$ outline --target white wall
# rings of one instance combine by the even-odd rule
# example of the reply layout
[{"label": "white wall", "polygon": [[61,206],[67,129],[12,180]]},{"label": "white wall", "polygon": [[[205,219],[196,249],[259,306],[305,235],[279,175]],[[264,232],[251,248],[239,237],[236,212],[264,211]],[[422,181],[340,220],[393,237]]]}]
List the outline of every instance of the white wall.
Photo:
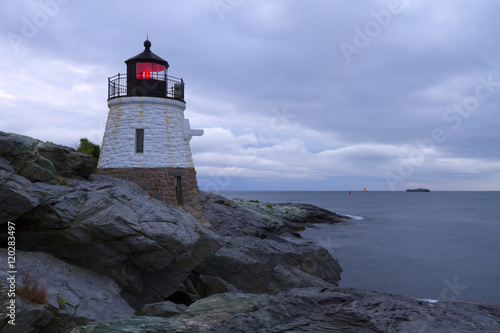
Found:
[{"label": "white wall", "polygon": [[[108,101],[109,112],[98,167],[103,168],[148,167],[194,167],[188,140],[192,133],[185,133],[184,118],[185,103],[180,101],[154,97],[120,97]],[[144,153],[135,153],[135,135],[138,128],[144,128]],[[187,127],[185,131],[191,131]]]}]

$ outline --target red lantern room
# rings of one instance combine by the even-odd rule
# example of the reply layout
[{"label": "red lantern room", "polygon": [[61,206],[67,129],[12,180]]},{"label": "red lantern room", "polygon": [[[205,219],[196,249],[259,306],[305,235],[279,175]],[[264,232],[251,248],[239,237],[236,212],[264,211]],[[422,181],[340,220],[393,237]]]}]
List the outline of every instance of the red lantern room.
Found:
[{"label": "red lantern room", "polygon": [[171,98],[184,101],[184,83],[182,79],[167,76],[169,66],[168,62],[150,51],[151,46],[151,42],[147,39],[144,43],[145,50],[141,53],[125,61],[127,68],[127,75],[119,74],[109,79],[108,99],[127,96],[147,96],[154,97]]}]

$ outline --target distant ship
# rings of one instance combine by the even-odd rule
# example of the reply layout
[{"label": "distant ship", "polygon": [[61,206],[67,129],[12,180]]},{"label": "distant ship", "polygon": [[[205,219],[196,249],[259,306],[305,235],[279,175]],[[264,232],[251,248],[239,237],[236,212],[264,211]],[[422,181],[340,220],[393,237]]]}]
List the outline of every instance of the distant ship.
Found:
[{"label": "distant ship", "polygon": [[428,189],[422,188],[419,188],[415,189],[408,189],[405,191],[410,192],[430,192],[430,190]]}]

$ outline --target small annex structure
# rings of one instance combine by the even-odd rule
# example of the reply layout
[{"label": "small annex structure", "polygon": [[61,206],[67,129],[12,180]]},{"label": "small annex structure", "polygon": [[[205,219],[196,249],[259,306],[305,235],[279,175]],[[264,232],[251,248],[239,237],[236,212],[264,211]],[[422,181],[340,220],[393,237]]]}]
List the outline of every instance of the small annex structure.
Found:
[{"label": "small annex structure", "polygon": [[127,74],[118,74],[108,79],[108,103],[109,111],[97,170],[98,174],[108,175],[135,182],[155,198],[170,204],[180,206],[204,223],[195,170],[189,144],[192,137],[203,135],[203,130],[190,129],[189,120],[184,118],[184,112],[186,105],[184,98],[184,80],[167,75],[169,63],[151,51],[151,42],[147,39],[144,43],[145,51],[125,61],[127,69]]}]

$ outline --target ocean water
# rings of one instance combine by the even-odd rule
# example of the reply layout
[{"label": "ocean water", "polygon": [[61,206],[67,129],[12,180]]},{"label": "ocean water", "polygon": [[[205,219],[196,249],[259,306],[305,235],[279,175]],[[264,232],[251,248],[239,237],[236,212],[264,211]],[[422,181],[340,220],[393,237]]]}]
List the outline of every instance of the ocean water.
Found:
[{"label": "ocean water", "polygon": [[426,193],[375,191],[361,192],[353,191],[351,195],[346,191],[318,192],[301,191],[293,192],[224,191],[219,194],[229,198],[253,199],[272,202],[296,202],[313,204],[326,209],[353,217],[348,223],[333,225],[317,225],[302,232],[305,241],[315,241],[328,249],[344,269],[339,286],[374,289],[428,299],[445,300],[473,300],[500,303],[500,192],[430,192]]}]

